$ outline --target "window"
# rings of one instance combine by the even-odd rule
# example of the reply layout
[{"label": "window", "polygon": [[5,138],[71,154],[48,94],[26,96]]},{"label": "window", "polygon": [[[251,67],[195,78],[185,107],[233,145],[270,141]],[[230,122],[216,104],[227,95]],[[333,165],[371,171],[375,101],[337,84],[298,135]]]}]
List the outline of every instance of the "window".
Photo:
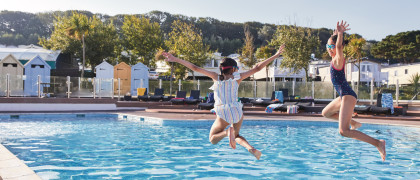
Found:
[{"label": "window", "polygon": [[12,65],[12,67],[17,67],[17,64],[15,63],[3,63],[3,67],[9,67],[7,66]]},{"label": "window", "polygon": [[408,69],[405,69],[405,74],[408,74]]},{"label": "window", "polygon": [[394,76],[398,76],[398,73],[397,72],[399,71],[395,70],[394,72]]},{"label": "window", "polygon": [[213,60],[213,67],[218,67],[218,60]]}]

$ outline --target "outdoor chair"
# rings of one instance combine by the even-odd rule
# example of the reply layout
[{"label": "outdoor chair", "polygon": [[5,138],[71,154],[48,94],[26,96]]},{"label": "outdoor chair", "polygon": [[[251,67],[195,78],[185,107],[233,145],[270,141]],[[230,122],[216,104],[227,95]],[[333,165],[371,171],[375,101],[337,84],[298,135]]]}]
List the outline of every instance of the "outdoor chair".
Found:
[{"label": "outdoor chair", "polygon": [[149,96],[147,94],[147,88],[137,88],[137,93],[139,102],[140,101],[147,101],[149,100]]},{"label": "outdoor chair", "polygon": [[184,103],[184,101],[186,97],[186,91],[177,91],[176,96],[176,97],[171,99],[170,101],[172,104],[179,105],[183,105]]},{"label": "outdoor chair", "polygon": [[377,100],[377,104],[376,106],[372,106],[370,110],[373,114],[377,115],[382,114],[390,115],[394,113],[393,110],[393,101],[392,94],[388,93],[383,93],[385,94],[378,94]]},{"label": "outdoor chair", "polygon": [[154,92],[154,95],[152,96],[150,96],[149,100],[152,101],[162,101],[164,97],[164,89],[162,88],[163,89],[159,88],[156,88]]},{"label": "outdoor chair", "polygon": [[199,103],[198,105],[198,109],[205,110],[210,110],[214,108],[214,93],[209,93],[207,99],[208,100],[204,103]]},{"label": "outdoor chair", "polygon": [[190,97],[184,101],[186,104],[190,104],[194,105],[198,104],[201,100],[200,99],[200,90],[191,90]]}]

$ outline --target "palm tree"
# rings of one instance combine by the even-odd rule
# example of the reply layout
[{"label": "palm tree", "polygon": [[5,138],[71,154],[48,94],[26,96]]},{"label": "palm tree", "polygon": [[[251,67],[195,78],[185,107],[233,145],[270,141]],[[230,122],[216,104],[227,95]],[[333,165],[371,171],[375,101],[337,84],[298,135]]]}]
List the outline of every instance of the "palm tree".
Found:
[{"label": "palm tree", "polygon": [[413,86],[414,90],[413,95],[414,93],[414,99],[417,99],[418,91],[419,86],[420,88],[420,74],[418,73],[414,74],[413,74],[409,80],[409,81]]},{"label": "palm tree", "polygon": [[[360,74],[361,72],[360,65],[363,55],[363,47],[366,43],[366,40],[363,38],[352,38],[348,45],[347,46],[348,57],[354,58],[356,60],[352,63],[354,63],[358,69],[358,73],[357,90],[357,94],[359,94],[360,80]],[[357,65],[356,63],[357,61]]]},{"label": "palm tree", "polygon": [[85,37],[88,33],[91,27],[90,26],[89,20],[87,16],[85,15],[74,12],[70,20],[70,24],[68,28],[66,29],[67,35],[82,42],[83,47],[82,52],[83,50],[82,57],[82,70],[81,77],[84,77],[85,59],[85,40],[84,42]]}]

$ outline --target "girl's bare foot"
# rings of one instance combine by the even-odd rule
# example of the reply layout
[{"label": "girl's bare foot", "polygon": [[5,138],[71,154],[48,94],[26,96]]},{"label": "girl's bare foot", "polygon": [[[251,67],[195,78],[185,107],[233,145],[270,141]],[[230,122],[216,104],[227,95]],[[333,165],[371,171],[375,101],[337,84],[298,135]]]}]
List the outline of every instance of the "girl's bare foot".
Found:
[{"label": "girl's bare foot", "polygon": [[236,149],[235,133],[234,129],[232,126],[228,128],[228,134],[229,140],[229,144],[232,149]]},{"label": "girl's bare foot", "polygon": [[363,125],[361,123],[353,120],[353,122],[355,123],[351,124],[351,129],[354,130],[355,130],[361,127]]},{"label": "girl's bare foot", "polygon": [[380,153],[382,160],[385,161],[386,155],[386,151],[385,147],[386,149],[386,144],[385,140],[379,140],[380,142],[377,148]]},{"label": "girl's bare foot", "polygon": [[260,151],[254,148],[250,149],[248,151],[255,156],[257,160],[259,160],[262,154]]}]

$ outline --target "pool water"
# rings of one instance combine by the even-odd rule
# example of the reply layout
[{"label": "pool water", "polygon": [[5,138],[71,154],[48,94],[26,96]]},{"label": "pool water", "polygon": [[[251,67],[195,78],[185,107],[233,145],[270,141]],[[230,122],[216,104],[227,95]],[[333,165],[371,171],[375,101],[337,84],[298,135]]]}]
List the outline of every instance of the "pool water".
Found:
[{"label": "pool water", "polygon": [[245,121],[241,133],[254,147],[262,151],[263,157],[258,161],[242,147],[238,146],[236,150],[229,149],[227,137],[215,146],[208,142],[208,135],[212,121],[161,121],[149,119],[119,120],[117,115],[105,114],[93,114],[79,115],[72,114],[68,115],[42,115],[0,116],[0,142],[21,159],[43,179],[146,179],[150,178],[173,179],[343,179],[420,179],[420,128],[364,124],[360,130],[367,134],[387,141],[387,160],[383,163],[376,148],[366,143],[342,137],[338,133],[336,122],[283,121]]}]

